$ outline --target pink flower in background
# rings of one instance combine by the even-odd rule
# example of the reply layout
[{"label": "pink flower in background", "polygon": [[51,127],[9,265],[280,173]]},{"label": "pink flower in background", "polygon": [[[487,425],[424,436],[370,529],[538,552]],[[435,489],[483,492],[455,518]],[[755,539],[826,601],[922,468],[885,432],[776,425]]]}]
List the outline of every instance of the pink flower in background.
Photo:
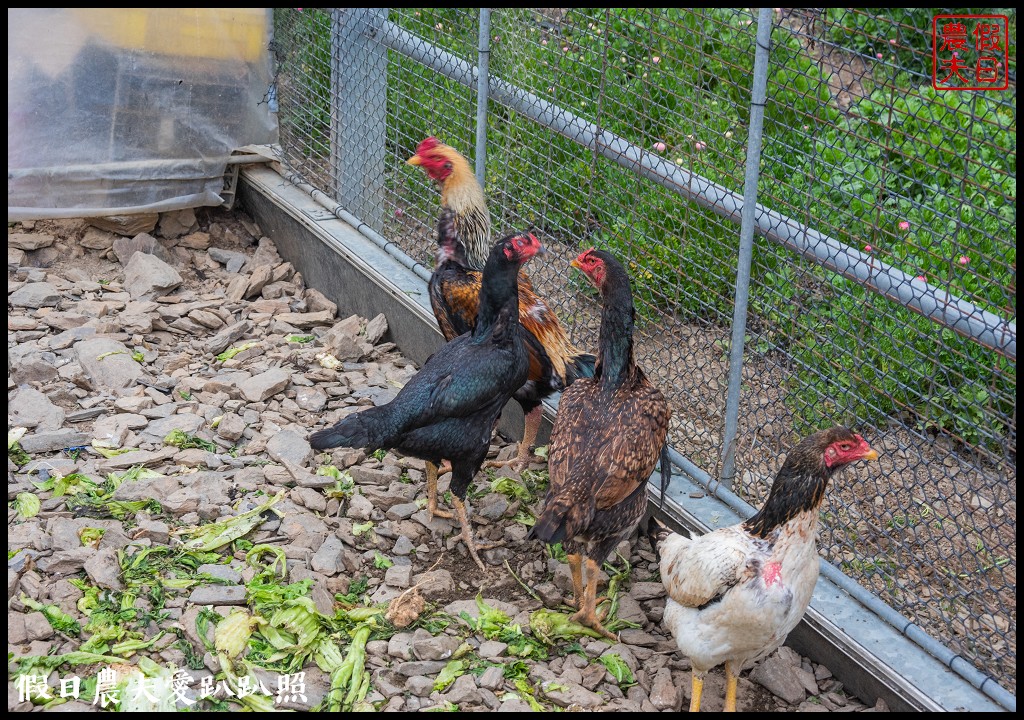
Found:
[{"label": "pink flower in background", "polygon": [[969,257],[965,255],[961,255],[963,256],[960,256],[958,262],[962,265],[967,265],[970,261]]},{"label": "pink flower in background", "polygon": [[891,46],[896,46],[898,41],[894,38],[888,41]]},{"label": "pink flower in background", "polygon": [[910,227],[910,223],[907,221],[901,221],[898,225],[899,230],[903,231],[907,231]]},{"label": "pink flower in background", "polygon": [[660,63],[660,56],[653,56],[652,58],[652,62],[656,64]]},{"label": "pink flower in background", "polygon": [[873,247],[870,245],[865,245],[864,247],[864,251],[869,253],[872,252],[873,252]]},{"label": "pink flower in background", "polygon": [[654,144],[653,149],[657,152],[661,153],[665,151],[667,147],[665,143],[659,141]]},{"label": "pink flower in background", "polygon": [[926,281],[926,276],[924,275],[919,275],[915,278],[918,280],[922,281]]},{"label": "pink flower in background", "polygon": [[397,218],[401,218],[404,214],[404,211],[400,208],[396,208],[394,212],[394,216]]},{"label": "pink flower in background", "polygon": [[698,141],[694,143],[694,149],[699,152],[705,150],[706,148],[706,143],[702,141]]},{"label": "pink flower in background", "polygon": [[884,58],[883,53],[876,53],[876,58],[880,60]]}]

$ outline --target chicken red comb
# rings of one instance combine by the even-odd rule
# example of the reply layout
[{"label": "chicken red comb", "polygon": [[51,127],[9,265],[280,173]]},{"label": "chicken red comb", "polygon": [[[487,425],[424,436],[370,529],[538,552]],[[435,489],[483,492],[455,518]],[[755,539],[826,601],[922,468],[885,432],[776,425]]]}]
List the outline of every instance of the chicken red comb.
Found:
[{"label": "chicken red comb", "polygon": [[435,136],[429,136],[420,143],[417,148],[416,153],[421,154],[434,149],[442,144]]},{"label": "chicken red comb", "polygon": [[596,248],[592,246],[588,249],[582,252],[578,255],[577,260],[581,260],[586,256],[591,253],[595,251]]}]

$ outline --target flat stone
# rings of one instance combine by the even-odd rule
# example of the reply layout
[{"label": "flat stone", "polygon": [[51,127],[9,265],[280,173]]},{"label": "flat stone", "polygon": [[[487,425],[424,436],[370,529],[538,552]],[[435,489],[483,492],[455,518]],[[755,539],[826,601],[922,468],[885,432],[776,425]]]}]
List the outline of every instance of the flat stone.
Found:
[{"label": "flat stone", "polygon": [[49,307],[56,306],[60,300],[60,294],[54,286],[45,282],[33,282],[24,285],[8,295],[8,303],[14,307],[37,309],[43,307]]},{"label": "flat stone", "polygon": [[262,402],[286,389],[290,380],[290,373],[281,368],[273,368],[238,383],[238,387],[243,397],[250,402]]},{"label": "flat stone", "polygon": [[197,605],[246,605],[246,587],[241,585],[205,585],[196,587],[189,597],[188,602]]}]

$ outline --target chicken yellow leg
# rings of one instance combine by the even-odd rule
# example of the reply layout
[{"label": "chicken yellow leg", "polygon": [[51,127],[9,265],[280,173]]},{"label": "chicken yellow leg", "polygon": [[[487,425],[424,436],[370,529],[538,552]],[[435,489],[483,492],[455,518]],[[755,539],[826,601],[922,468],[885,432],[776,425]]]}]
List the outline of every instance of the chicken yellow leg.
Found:
[{"label": "chicken yellow leg", "polygon": [[579,601],[579,610],[572,616],[571,620],[597,631],[613,641],[618,641],[618,637],[606,629],[601,623],[596,611],[596,596],[599,568],[596,562],[590,558],[586,558],[586,579],[584,592],[582,597]]},{"label": "chicken yellow leg", "polygon": [[723,712],[736,712],[738,674],[734,671],[732,661],[728,660],[725,663],[726,686]]},{"label": "chicken yellow leg", "polygon": [[472,557],[481,570],[487,571],[477,552],[476,544],[472,535],[472,528],[467,515],[465,504],[457,497],[452,498],[461,527],[461,531],[462,537]]},{"label": "chicken yellow leg", "polygon": [[439,510],[437,503],[438,466],[430,462],[426,462],[425,468],[427,491],[427,507],[428,521],[432,520],[434,516],[445,518],[453,518],[452,512]]},{"label": "chicken yellow leg", "polygon": [[703,688],[704,673],[698,673],[695,669],[692,673],[691,694],[691,700],[688,712],[695,713],[700,711],[701,700]]},{"label": "chicken yellow leg", "polygon": [[488,461],[484,467],[499,467],[508,465],[516,472],[521,472],[531,462],[544,460],[532,453],[531,448],[536,439],[542,420],[542,410],[539,406],[527,414],[525,418],[523,440],[519,443],[517,454],[514,458],[502,461]]}]

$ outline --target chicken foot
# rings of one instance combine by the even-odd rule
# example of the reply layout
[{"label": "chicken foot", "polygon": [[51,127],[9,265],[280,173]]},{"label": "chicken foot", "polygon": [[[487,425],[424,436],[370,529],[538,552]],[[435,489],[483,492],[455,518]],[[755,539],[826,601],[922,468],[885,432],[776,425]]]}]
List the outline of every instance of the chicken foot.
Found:
[{"label": "chicken foot", "polygon": [[590,558],[586,558],[586,580],[584,584],[582,563],[583,559],[581,555],[569,555],[568,558],[572,575],[575,597],[579,609],[571,618],[571,620],[594,630],[613,641],[618,641],[617,636],[606,629],[601,623],[607,613],[606,611],[599,615],[596,610],[597,599],[596,592],[599,569],[598,564]]},{"label": "chicken foot", "polygon": [[496,467],[509,466],[514,472],[520,472],[532,462],[543,462],[544,458],[536,455],[532,452],[531,448],[538,434],[542,419],[542,408],[539,406],[526,415],[525,420],[523,438],[518,447],[517,455],[513,458],[502,461],[488,461],[483,467]]},{"label": "chicken foot", "polygon": [[479,544],[472,538],[472,528],[464,502],[457,497],[453,497],[453,502],[456,510],[454,514],[449,511],[440,509],[437,504],[437,493],[438,467],[432,463],[426,462],[426,469],[428,522],[435,516],[442,518],[449,519],[457,517],[460,523],[462,537],[472,557],[481,570],[486,571],[486,567],[479,557],[477,550],[489,549],[497,546],[502,543]]}]

